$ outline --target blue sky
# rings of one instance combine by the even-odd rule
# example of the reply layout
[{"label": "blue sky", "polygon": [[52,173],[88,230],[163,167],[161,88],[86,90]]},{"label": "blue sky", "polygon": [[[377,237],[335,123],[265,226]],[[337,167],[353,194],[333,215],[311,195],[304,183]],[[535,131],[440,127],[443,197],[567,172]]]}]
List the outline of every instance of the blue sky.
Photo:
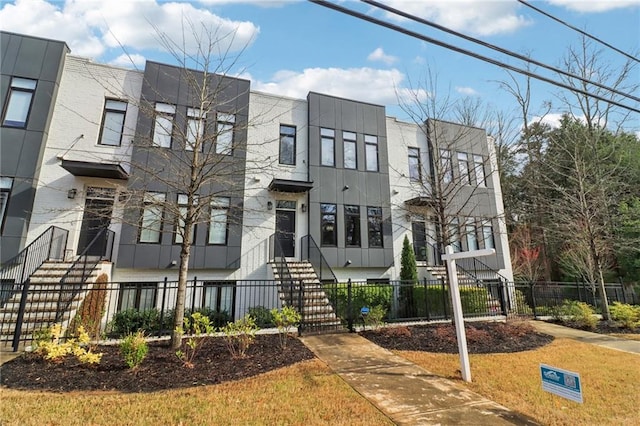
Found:
[{"label": "blue sky", "polygon": [[[502,69],[305,1],[206,0],[186,2],[171,2],[151,0],[120,0],[114,1],[72,0],[62,1],[19,0],[11,2],[1,1],[0,29],[67,41],[74,55],[91,57],[100,62],[131,66],[130,59],[123,57],[123,46],[141,69],[146,59],[169,63],[175,62],[171,57],[157,48],[156,33],[149,22],[154,22],[173,39],[180,39],[181,15],[225,33],[234,32],[235,36],[230,48],[234,52],[245,47],[231,73],[251,79],[253,89],[301,98],[310,90],[385,105],[389,115],[407,118],[398,105],[397,95],[416,88],[424,81],[427,69],[438,78],[438,98],[449,96],[452,101],[469,95],[494,108],[509,112],[515,105],[512,97],[499,89],[495,81],[507,79],[507,75]],[[431,1],[387,0],[384,3],[518,53],[528,53],[534,58],[550,65],[559,66],[569,46],[579,47],[580,35],[512,0]],[[536,6],[638,57],[640,46],[640,0],[549,0],[532,2]],[[522,68],[523,63],[469,43],[431,28],[396,19],[367,5],[353,1],[338,1],[342,5]],[[565,110],[557,97],[559,90],[549,84],[533,85],[532,117],[541,114],[543,101],[552,101],[551,120]],[[597,57],[615,73],[626,61],[623,56],[599,45],[594,45],[603,52]],[[625,126],[629,131],[640,132],[638,113]],[[640,84],[640,68],[636,68],[630,78]],[[555,78],[549,71],[538,70],[541,74]]]}]

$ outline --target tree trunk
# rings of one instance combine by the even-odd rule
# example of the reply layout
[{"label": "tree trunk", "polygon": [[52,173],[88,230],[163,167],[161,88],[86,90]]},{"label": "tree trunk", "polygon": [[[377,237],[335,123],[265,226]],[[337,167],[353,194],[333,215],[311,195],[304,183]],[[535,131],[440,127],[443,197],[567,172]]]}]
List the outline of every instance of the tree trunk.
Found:
[{"label": "tree trunk", "polygon": [[174,314],[174,321],[171,339],[171,349],[176,350],[180,348],[182,342],[183,330],[184,316],[186,297],[187,277],[191,243],[191,229],[193,225],[191,223],[185,224],[184,231],[183,242],[181,248],[178,281],[177,299]]}]

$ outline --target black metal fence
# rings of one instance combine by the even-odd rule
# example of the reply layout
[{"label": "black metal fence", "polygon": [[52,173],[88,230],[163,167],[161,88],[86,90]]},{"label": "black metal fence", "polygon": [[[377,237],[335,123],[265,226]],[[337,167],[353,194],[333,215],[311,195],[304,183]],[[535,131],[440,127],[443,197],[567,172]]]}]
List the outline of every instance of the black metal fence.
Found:
[{"label": "black metal fence", "polygon": [[[448,284],[441,280],[424,280],[417,282],[387,281],[352,281],[337,283],[330,282],[322,284],[322,289],[301,282],[289,283],[285,289],[275,281],[263,280],[211,281],[194,278],[186,284],[186,312],[200,312],[208,316],[214,326],[221,327],[248,314],[253,316],[260,328],[273,328],[270,310],[287,304],[296,307],[303,317],[298,332],[302,334],[325,330],[353,330],[364,323],[363,308],[382,312],[382,321],[390,322],[446,320],[452,318]],[[64,312],[55,312],[59,288],[29,288],[22,329],[16,329],[12,309],[0,309],[2,324],[1,343],[6,343],[16,339],[26,345],[38,331],[58,322],[72,335],[81,324],[92,335],[102,338],[118,338],[142,328],[148,336],[161,336],[171,333],[178,283],[166,279],[160,282],[113,282],[85,284],[77,291]],[[561,283],[528,284],[495,282],[488,284],[459,284],[464,317],[489,317],[546,315],[566,300],[579,300],[598,307],[600,302],[595,291],[587,284]],[[617,283],[607,285],[608,302],[639,303],[638,296],[630,289]],[[313,306],[305,306],[308,294],[320,292],[326,305],[319,304],[316,298]],[[332,324],[332,327],[319,327],[321,323]]]}]

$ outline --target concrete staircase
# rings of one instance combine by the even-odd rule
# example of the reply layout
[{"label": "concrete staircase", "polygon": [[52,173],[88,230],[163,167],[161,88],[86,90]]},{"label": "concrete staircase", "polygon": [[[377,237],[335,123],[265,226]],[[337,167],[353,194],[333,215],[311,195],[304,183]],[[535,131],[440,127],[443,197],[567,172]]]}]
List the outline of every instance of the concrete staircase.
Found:
[{"label": "concrete staircase", "polygon": [[[85,283],[81,282],[83,270],[73,270],[67,278],[64,292],[60,281],[73,263],[68,261],[62,262],[53,262],[49,261],[44,263],[31,275],[21,332],[21,341],[30,340],[35,332],[47,328],[56,322],[58,305],[69,308],[58,317],[57,322],[62,324],[64,330],[68,326],[86,293],[87,282],[94,282],[98,271],[94,268]],[[15,331],[22,294],[19,290],[9,298],[0,309],[0,318],[2,322],[0,326],[0,344],[5,345],[11,342]]]},{"label": "concrete staircase", "polygon": [[311,263],[304,261],[287,261],[286,265],[291,278],[283,276],[284,268],[280,262],[271,263],[275,280],[279,283],[279,296],[284,306],[292,306],[298,309],[300,301],[300,282],[303,283],[304,291],[302,295],[302,323],[304,332],[309,333],[327,331],[341,331],[343,327],[323,289]]}]

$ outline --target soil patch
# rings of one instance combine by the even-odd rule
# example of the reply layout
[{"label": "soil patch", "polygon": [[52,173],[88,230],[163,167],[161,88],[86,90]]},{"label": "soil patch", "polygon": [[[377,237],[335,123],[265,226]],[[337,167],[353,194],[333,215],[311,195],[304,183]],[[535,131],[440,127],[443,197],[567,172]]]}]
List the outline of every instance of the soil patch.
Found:
[{"label": "soil patch", "polygon": [[[553,341],[554,337],[535,331],[531,325],[524,323],[504,322],[467,322],[465,324],[468,352],[473,354],[508,353],[532,350],[545,345]],[[441,353],[458,353],[455,326],[449,323],[392,327],[364,331],[359,334],[380,346],[390,350],[423,351]]]}]

